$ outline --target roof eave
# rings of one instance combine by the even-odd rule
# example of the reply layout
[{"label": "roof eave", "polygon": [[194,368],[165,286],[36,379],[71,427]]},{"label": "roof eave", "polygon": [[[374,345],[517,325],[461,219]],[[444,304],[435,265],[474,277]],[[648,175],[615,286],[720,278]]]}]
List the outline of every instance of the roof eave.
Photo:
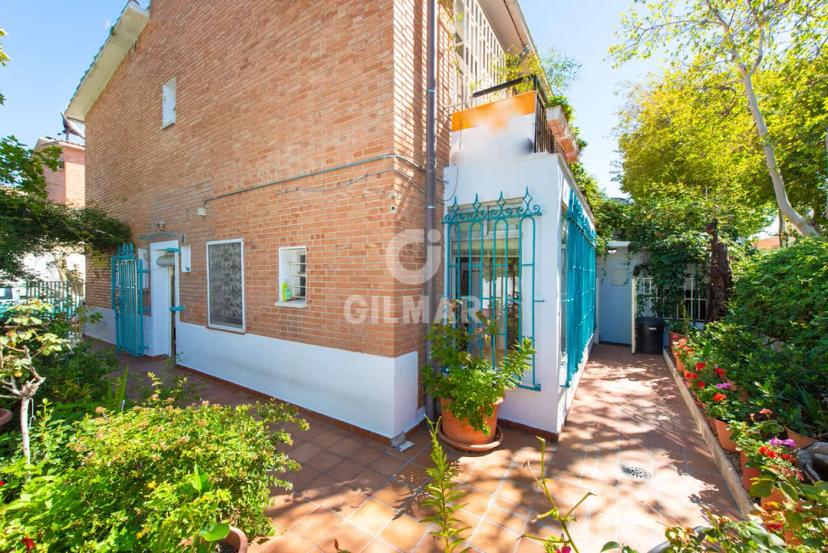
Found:
[{"label": "roof eave", "polygon": [[84,122],[86,115],[98,98],[128,53],[133,48],[149,19],[149,13],[134,2],[129,1],[122,12],[104,44],[98,52],[74,93],[65,111],[66,117]]}]

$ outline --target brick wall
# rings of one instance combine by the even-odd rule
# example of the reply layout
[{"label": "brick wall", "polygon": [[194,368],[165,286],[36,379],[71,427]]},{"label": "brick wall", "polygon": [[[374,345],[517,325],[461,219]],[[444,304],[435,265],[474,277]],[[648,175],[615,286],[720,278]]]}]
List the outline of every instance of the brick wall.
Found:
[{"label": "brick wall", "polygon": [[[186,0],[154,0],[148,25],[87,116],[87,202],[128,223],[142,248],[159,221],[192,246],[192,272],[181,275],[182,321],[206,325],[205,241],[244,237],[247,332],[380,355],[398,355],[421,347],[423,327],[378,321],[354,327],[343,319],[346,298],[354,294],[389,298],[392,317],[402,311],[402,297],[422,294],[422,286],[400,284],[385,268],[385,247],[399,230],[424,226],[424,180],[421,172],[402,162],[389,159],[209,201],[205,218],[196,212],[212,196],[335,165],[393,152],[424,162],[425,5],[415,0],[313,2],[301,0],[190,3]],[[308,247],[308,308],[278,308],[278,247],[303,245]],[[89,262],[87,292],[90,305],[110,306],[109,273],[105,258]],[[177,84],[176,124],[161,129],[161,85],[175,76]],[[447,157],[446,112],[441,112],[439,167]],[[421,247],[405,253],[404,262],[417,267],[423,261]],[[448,98],[448,78],[441,77],[441,103]],[[448,38],[445,16],[440,27],[444,53]],[[441,55],[441,75],[446,75],[449,60]]]},{"label": "brick wall", "polygon": [[60,141],[56,142],[43,142],[43,146],[59,146],[62,151],[60,158],[62,165],[56,172],[44,167],[44,176],[46,181],[48,198],[52,202],[81,207],[85,205],[85,154],[83,146],[75,145]]}]

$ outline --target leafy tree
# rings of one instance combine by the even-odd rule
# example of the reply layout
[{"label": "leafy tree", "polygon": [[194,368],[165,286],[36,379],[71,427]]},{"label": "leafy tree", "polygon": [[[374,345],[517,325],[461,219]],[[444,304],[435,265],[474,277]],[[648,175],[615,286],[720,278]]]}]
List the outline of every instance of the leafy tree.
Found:
[{"label": "leafy tree", "polygon": [[[24,264],[26,254],[36,255],[51,251],[59,247],[84,245],[93,249],[108,249],[130,239],[130,230],[128,226],[105,215],[102,211],[91,208],[74,208],[50,202],[47,197],[44,167],[57,171],[59,164],[60,148],[52,147],[37,151],[26,147],[13,136],[0,138],[0,279],[15,279],[29,276]],[[8,59],[0,44],[0,65],[5,65]],[[0,28],[0,38],[5,34]],[[4,100],[0,94],[0,105]]]},{"label": "leafy tree", "polygon": [[734,210],[753,209],[752,226],[739,229],[747,236],[765,227],[771,208],[770,188],[761,166],[761,157],[747,111],[741,112],[739,102],[726,77],[719,74],[706,76],[692,70],[668,72],[644,85],[634,86],[616,129],[622,160],[619,178],[623,189],[638,202],[650,202],[685,196],[701,197],[717,208],[719,217]]},{"label": "leafy tree", "polygon": [[[703,71],[695,64],[684,70],[668,71],[633,89],[616,129],[622,158],[620,179],[623,189],[638,201],[671,197],[683,194],[699,195],[717,204],[722,213],[753,211],[754,228],[743,228],[744,237],[763,228],[775,206],[773,189],[768,179],[760,144],[742,94],[730,73]],[[802,66],[798,59],[787,59],[782,67],[757,72],[756,88],[764,100],[769,126],[777,138],[777,155],[781,168],[787,176],[787,189],[796,208],[813,212],[813,225],[822,229],[828,224],[824,210],[825,194],[821,189],[826,177],[823,140],[828,121],[826,102],[828,95],[828,55],[822,55],[816,62]]]},{"label": "leafy tree", "polygon": [[792,54],[802,61],[817,59],[828,37],[828,4],[823,0],[690,0],[680,3],[669,0],[645,0],[642,11],[635,7],[622,20],[622,43],[611,48],[611,53],[618,64],[636,57],[648,57],[661,48],[666,48],[674,61],[704,60],[697,68],[709,71],[731,72],[738,78],[754,124],[779,210],[804,235],[817,235],[814,225],[797,211],[790,202],[777,155],[777,139],[769,131],[764,104],[760,107],[760,98],[756,89],[757,73]]}]

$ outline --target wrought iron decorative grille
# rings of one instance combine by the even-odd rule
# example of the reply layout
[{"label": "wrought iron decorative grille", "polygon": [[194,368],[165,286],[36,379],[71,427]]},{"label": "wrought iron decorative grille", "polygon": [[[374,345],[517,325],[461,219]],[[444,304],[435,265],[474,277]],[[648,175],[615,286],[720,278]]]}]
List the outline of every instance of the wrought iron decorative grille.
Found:
[{"label": "wrought iron decorative grille", "polygon": [[566,217],[568,222],[566,244],[566,296],[562,297],[563,309],[566,315],[566,377],[564,386],[569,386],[586,354],[587,346],[594,335],[595,329],[596,299],[596,233],[591,226],[575,191],[571,189]]},{"label": "wrought iron decorative grille", "polygon": [[[535,270],[536,218],[542,214],[541,207],[535,203],[527,188],[522,198],[505,199],[502,192],[496,202],[482,203],[477,195],[471,205],[458,205],[456,199],[444,217],[446,257],[446,299],[461,301],[465,316],[456,318],[457,324],[464,324],[471,333],[483,326],[474,314],[479,310],[488,318],[497,321],[497,330],[488,342],[481,336],[469,345],[477,354],[491,356],[492,366],[499,366],[507,352],[526,337],[535,343]],[[531,366],[520,386],[527,389],[539,390],[533,354]]]}]

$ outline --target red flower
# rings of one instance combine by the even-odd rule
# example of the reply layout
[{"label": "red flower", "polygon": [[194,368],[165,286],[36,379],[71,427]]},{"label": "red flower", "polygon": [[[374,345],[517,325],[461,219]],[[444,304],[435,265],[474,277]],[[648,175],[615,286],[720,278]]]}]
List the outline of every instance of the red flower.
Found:
[{"label": "red flower", "polygon": [[770,521],[765,523],[766,528],[771,531],[780,531],[783,527],[783,523],[774,521]]},{"label": "red flower", "polygon": [[716,373],[720,379],[724,379],[726,374],[726,371],[723,369],[719,367],[718,367],[714,369]]},{"label": "red flower", "polygon": [[781,453],[781,458],[793,464],[795,462],[795,458],[790,454],[784,453],[782,455]]},{"label": "red flower", "polygon": [[717,393],[712,396],[712,400],[715,402],[720,402],[726,399],[728,397],[724,394],[720,393]]},{"label": "red flower", "polygon": [[685,372],[684,375],[686,380],[694,380],[699,377],[697,373],[689,372]]},{"label": "red flower", "polygon": [[706,367],[706,363],[704,362],[697,362],[695,366],[696,370],[702,370]]},{"label": "red flower", "polygon": [[1,480],[0,481],[0,487],[2,487],[6,485],[5,481]]},{"label": "red flower", "polygon": [[700,380],[696,381],[696,386],[701,389],[705,388],[706,384],[706,383]]},{"label": "red flower", "polygon": [[758,451],[760,454],[766,457],[771,458],[776,458],[778,457],[778,453],[771,448],[767,446],[761,446]]},{"label": "red flower", "polygon": [[22,541],[27,551],[33,551],[35,547],[35,542],[29,537],[27,536],[22,538]]}]

